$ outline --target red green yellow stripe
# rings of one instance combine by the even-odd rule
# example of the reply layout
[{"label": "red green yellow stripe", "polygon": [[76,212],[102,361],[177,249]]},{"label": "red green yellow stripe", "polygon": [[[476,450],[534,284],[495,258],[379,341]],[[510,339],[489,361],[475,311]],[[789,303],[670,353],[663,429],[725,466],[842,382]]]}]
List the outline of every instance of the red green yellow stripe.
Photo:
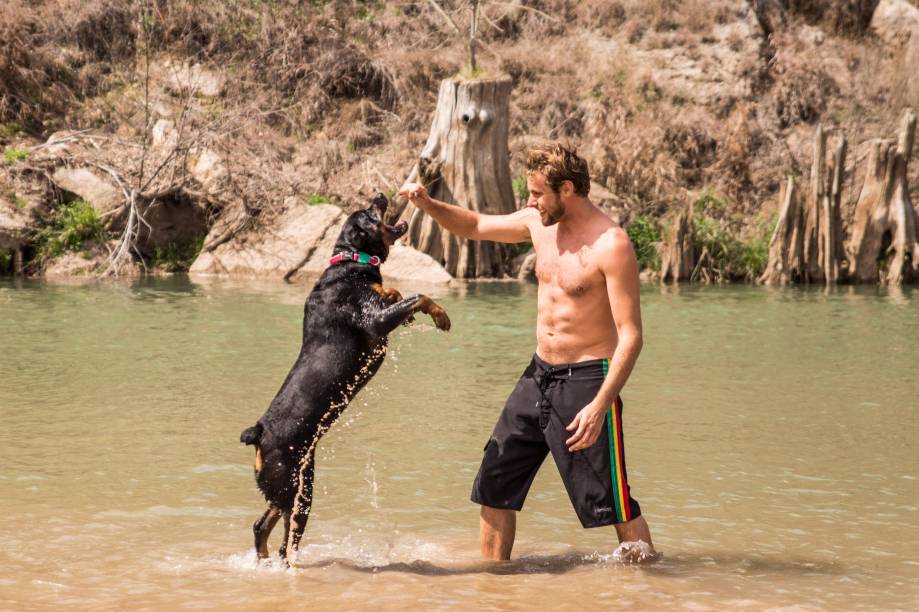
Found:
[{"label": "red green yellow stripe", "polygon": [[[611,406],[606,418],[609,444],[613,495],[613,507],[616,514],[616,523],[631,521],[628,487],[625,474],[620,401],[618,397]],[[602,361],[604,378],[608,373],[609,365],[609,358]]]}]

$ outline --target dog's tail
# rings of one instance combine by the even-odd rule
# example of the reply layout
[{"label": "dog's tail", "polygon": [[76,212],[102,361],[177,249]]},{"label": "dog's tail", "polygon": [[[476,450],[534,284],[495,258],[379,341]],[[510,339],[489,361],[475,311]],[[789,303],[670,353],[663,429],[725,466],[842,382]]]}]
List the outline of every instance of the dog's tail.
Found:
[{"label": "dog's tail", "polygon": [[263,429],[262,423],[255,423],[257,424],[244,430],[243,430],[240,436],[240,442],[249,445],[255,445],[259,442]]}]

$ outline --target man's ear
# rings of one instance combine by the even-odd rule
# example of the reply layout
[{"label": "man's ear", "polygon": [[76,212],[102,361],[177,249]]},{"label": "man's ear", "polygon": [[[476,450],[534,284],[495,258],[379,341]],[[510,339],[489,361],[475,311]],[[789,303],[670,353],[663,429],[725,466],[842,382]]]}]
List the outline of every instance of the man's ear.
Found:
[{"label": "man's ear", "polygon": [[569,180],[566,180],[561,183],[559,190],[559,195],[566,197],[571,197],[574,193],[574,187],[573,182]]}]

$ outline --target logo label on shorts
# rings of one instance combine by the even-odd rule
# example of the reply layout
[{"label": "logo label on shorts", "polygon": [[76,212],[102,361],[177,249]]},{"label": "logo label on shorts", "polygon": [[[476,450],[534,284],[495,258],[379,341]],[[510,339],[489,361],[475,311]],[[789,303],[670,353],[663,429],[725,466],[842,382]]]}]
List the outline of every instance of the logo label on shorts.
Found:
[{"label": "logo label on shorts", "polygon": [[612,508],[610,507],[601,507],[599,506],[595,508],[595,512],[598,513],[607,513],[612,512]]}]

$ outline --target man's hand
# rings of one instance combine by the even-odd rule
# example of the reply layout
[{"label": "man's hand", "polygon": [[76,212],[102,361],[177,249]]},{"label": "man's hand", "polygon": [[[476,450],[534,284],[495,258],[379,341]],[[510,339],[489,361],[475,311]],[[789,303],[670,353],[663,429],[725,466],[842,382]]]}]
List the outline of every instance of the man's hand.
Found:
[{"label": "man's hand", "polygon": [[426,189],[421,183],[405,183],[397,195],[405,197],[415,206],[423,210],[425,209],[428,204],[432,202],[431,198]]},{"label": "man's hand", "polygon": [[567,426],[566,431],[576,431],[566,442],[571,453],[591,447],[598,439],[605,424],[605,417],[608,406],[600,403],[595,399],[579,411],[571,423]]}]

